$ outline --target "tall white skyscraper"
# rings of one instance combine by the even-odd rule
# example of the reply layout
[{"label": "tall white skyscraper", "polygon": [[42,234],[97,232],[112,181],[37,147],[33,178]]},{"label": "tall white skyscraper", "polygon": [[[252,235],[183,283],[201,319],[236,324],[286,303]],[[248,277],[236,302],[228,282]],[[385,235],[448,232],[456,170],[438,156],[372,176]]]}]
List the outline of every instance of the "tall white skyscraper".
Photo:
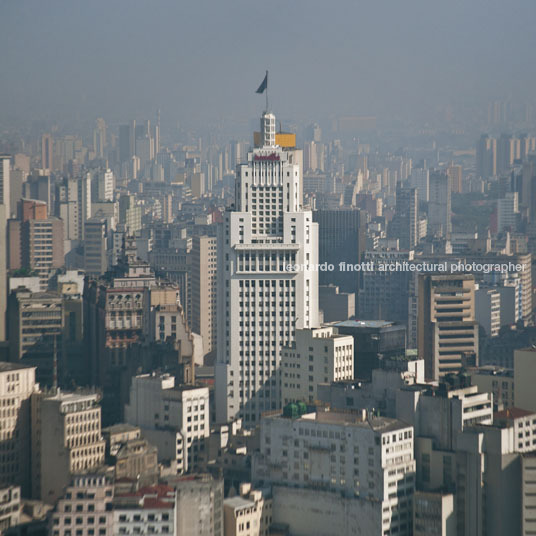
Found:
[{"label": "tall white skyscraper", "polygon": [[261,120],[262,145],[248,154],[248,161],[237,166],[234,208],[226,212],[219,239],[218,304],[218,353],[216,368],[216,418],[218,422],[225,422],[237,417],[242,418],[245,426],[255,426],[263,412],[281,408],[281,372],[280,368],[281,348],[294,342],[296,329],[310,328],[318,326],[318,273],[315,269],[318,263],[318,225],[313,222],[312,212],[302,207],[301,171],[294,152],[284,150],[275,143],[275,115],[264,111]]},{"label": "tall white skyscraper", "polygon": [[0,203],[6,207],[6,216],[8,219],[11,215],[10,198],[10,155],[0,155]]}]

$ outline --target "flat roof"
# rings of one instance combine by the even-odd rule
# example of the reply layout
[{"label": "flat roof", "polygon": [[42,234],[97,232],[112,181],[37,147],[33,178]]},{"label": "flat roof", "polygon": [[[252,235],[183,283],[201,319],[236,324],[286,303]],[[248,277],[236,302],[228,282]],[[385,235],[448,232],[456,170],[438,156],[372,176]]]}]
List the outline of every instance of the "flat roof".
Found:
[{"label": "flat roof", "polygon": [[36,368],[35,366],[19,363],[14,363],[2,361],[0,361],[0,372],[14,371],[16,370],[25,369]]},{"label": "flat roof", "polygon": [[[306,414],[299,419],[300,422],[307,423],[315,422],[321,424],[351,425],[354,426],[371,428],[372,430],[380,432],[387,432],[400,429],[409,428],[412,426],[398,420],[385,417],[369,416],[364,419],[361,412],[357,411],[350,411],[346,412],[336,411],[321,411],[314,413]],[[314,418],[310,417],[314,414]]]},{"label": "flat roof", "polygon": [[121,433],[132,432],[140,430],[139,426],[135,426],[127,423],[119,423],[103,428],[102,429],[102,433],[117,434]]},{"label": "flat roof", "polygon": [[373,328],[377,328],[388,327],[396,325],[394,322],[382,320],[346,320],[341,322],[337,322],[333,324],[336,327],[354,327]]},{"label": "flat roof", "polygon": [[224,506],[230,506],[236,509],[237,508],[251,507],[255,505],[254,501],[247,499],[244,498],[240,496],[234,496],[236,497],[229,498],[224,500]]}]

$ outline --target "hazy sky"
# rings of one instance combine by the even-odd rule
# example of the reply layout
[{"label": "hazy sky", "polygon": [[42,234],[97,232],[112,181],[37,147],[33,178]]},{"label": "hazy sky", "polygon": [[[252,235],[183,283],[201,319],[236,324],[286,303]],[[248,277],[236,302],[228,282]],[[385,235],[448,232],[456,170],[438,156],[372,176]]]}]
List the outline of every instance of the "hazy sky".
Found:
[{"label": "hazy sky", "polygon": [[0,65],[2,69],[0,119],[72,117],[86,119],[102,116],[113,122],[135,117],[153,117],[158,107],[164,116],[191,124],[207,122],[210,118],[243,121],[258,115],[263,106],[264,98],[254,93],[267,68],[270,72],[270,96],[274,111],[283,116],[304,119],[347,114],[387,114],[473,99],[503,98],[509,95],[522,99],[535,94],[536,4],[533,0],[291,0],[283,1],[227,0],[2,0],[0,4]]}]

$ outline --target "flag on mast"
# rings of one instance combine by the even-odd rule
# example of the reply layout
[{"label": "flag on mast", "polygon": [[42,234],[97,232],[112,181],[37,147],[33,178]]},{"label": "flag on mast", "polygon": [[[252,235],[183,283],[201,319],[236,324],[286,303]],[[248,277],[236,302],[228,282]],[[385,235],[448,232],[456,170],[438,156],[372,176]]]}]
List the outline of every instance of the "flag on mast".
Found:
[{"label": "flag on mast", "polygon": [[260,94],[265,93],[263,92],[267,90],[268,80],[268,71],[266,71],[266,74],[264,79],[257,90],[256,89],[256,93]]}]

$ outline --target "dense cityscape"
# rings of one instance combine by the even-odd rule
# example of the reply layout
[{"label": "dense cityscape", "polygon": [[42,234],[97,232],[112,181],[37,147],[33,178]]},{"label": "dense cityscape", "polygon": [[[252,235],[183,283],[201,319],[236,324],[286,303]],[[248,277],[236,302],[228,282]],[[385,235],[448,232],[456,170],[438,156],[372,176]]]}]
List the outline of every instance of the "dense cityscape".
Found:
[{"label": "dense cityscape", "polygon": [[[534,291],[536,242],[536,103],[533,86],[503,76],[493,91],[476,96],[466,88],[448,99],[428,85],[404,100],[405,77],[397,99],[364,83],[355,101],[342,91],[315,107],[308,96],[309,83],[288,77],[288,67],[257,51],[270,70],[256,60],[203,79],[195,65],[197,40],[192,39],[179,75],[195,88],[171,105],[174,83],[140,87],[145,99],[131,99],[138,91],[132,79],[115,95],[113,69],[105,72],[109,90],[89,88],[76,98],[76,69],[92,71],[99,46],[77,65],[63,64],[64,103],[43,72],[26,83],[44,88],[26,103],[28,88],[13,89],[25,75],[24,39],[37,28],[36,16],[51,26],[50,43],[27,57],[28,65],[51,66],[46,57],[63,21],[56,0],[49,11],[31,0],[8,7],[0,25],[6,64],[14,68],[0,92],[0,452],[0,535],[54,536],[499,536],[536,535],[536,336]],[[127,72],[119,51],[140,43],[123,28],[113,28],[126,42],[107,48],[99,62],[118,61],[117,72]],[[213,22],[223,8],[217,7],[202,31],[220,38],[223,55],[240,51]],[[166,11],[145,11],[148,26],[156,16],[168,30],[179,12],[166,0]],[[87,28],[63,25],[77,55]],[[277,43],[284,31],[265,7],[256,6],[277,30],[271,37]],[[81,14],[91,22],[99,9],[80,3]],[[145,12],[135,0],[124,24]],[[186,15],[179,20],[182,33],[197,31]],[[289,36],[288,59],[294,63],[298,44]],[[234,33],[243,19],[229,6]],[[384,48],[362,52],[374,64]],[[213,112],[227,97],[232,111]],[[306,4],[288,5],[289,17]],[[408,38],[407,49],[426,57]],[[304,22],[318,21],[312,7]],[[111,9],[107,16],[115,24],[120,16]],[[309,91],[327,91],[325,81]],[[70,52],[58,49],[58,61]],[[515,28],[506,16],[504,29]]]}]

